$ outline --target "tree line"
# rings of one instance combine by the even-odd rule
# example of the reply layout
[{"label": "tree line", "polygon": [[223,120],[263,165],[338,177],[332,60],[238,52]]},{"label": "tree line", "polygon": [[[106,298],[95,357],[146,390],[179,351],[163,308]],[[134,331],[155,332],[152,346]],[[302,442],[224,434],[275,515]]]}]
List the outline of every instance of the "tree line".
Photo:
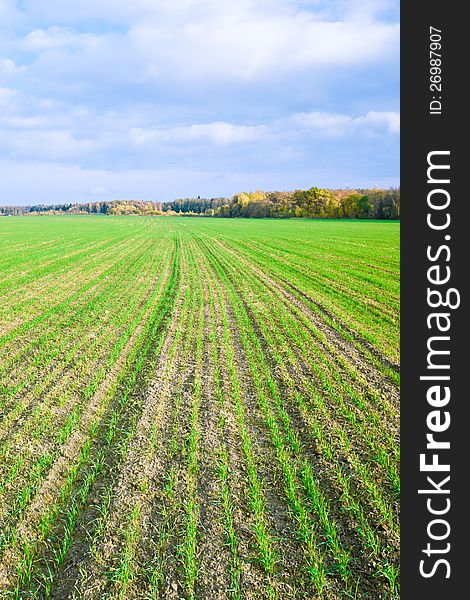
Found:
[{"label": "tree line", "polygon": [[274,192],[255,191],[236,194],[231,198],[191,198],[179,199],[169,202],[159,202],[135,200],[117,200],[105,202],[71,203],[49,205],[13,206],[0,206],[0,215],[75,214],[130,215],[159,215],[204,216],[228,218],[242,217],[249,218],[342,218],[365,219],[400,219],[400,188],[380,189],[345,189],[335,190],[313,187],[305,190]]}]

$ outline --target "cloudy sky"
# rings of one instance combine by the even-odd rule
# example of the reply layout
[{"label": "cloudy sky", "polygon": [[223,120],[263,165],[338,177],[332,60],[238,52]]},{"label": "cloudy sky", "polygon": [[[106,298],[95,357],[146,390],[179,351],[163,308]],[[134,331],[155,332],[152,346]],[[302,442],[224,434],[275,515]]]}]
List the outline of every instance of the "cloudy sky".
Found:
[{"label": "cloudy sky", "polygon": [[398,0],[73,0],[0,0],[0,205],[138,198],[164,201],[187,196],[229,196],[238,191],[291,189],[318,186],[340,187],[397,185],[399,181],[399,33]]}]

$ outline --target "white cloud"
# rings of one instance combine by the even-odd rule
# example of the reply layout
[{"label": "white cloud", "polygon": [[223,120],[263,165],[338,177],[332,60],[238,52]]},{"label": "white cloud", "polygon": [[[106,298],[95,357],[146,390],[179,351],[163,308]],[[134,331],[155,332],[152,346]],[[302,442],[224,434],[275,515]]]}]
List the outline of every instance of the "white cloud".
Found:
[{"label": "white cloud", "polygon": [[325,140],[395,136],[399,134],[399,113],[387,111],[371,111],[362,115],[352,115],[319,111],[304,112],[256,124],[233,121],[191,122],[176,127],[153,124],[151,110],[135,110],[128,113],[92,110],[84,105],[71,105],[44,98],[40,100],[9,88],[0,88],[0,147],[4,156],[27,159],[68,161],[82,158],[90,162],[98,155],[108,157],[108,163],[113,164],[116,150],[125,161],[131,160],[137,164],[143,161],[162,160],[166,155],[183,161],[189,157],[194,161],[200,153],[201,159],[222,160],[224,152],[227,160],[238,149],[272,157],[274,152],[279,159],[285,160],[299,155],[301,145],[309,144],[311,140]]},{"label": "white cloud", "polygon": [[93,196],[106,196],[111,192],[106,187],[100,186],[92,186],[85,192]]},{"label": "white cloud", "polygon": [[171,80],[191,82],[195,85],[206,85],[213,81],[253,82],[271,78],[292,77],[296,71],[309,69],[330,68],[368,64],[378,62],[398,48],[398,25],[372,22],[365,28],[361,22],[319,21],[310,13],[301,13],[278,16],[266,14],[261,18],[255,14],[224,15],[192,20],[188,18],[170,27],[151,22],[136,25],[129,30],[128,39],[131,51],[135,53],[144,68],[143,78],[156,81]]},{"label": "white cloud", "polygon": [[204,124],[194,124],[187,126],[168,129],[147,129],[138,127],[130,129],[130,138],[132,143],[137,146],[156,143],[165,144],[209,143],[218,146],[228,146],[234,144],[241,144],[251,142],[255,142],[265,138],[269,133],[269,128],[263,125],[257,126],[248,126],[240,125],[224,122],[213,122]]},{"label": "white cloud", "polygon": [[[373,16],[377,9],[373,6],[362,11],[368,20],[346,17],[340,3],[332,2],[337,10],[330,14],[325,10],[316,12],[285,0],[246,0],[235,3],[210,0],[200,0],[111,2],[107,0],[73,2],[65,12],[61,1],[42,0],[26,2],[26,12],[44,14],[60,23],[46,28],[35,28],[26,35],[21,43],[24,49],[40,54],[55,49],[53,56],[35,63],[39,74],[47,70],[49,78],[62,77],[65,71],[89,80],[103,77],[130,82],[152,82],[162,85],[204,86],[216,88],[224,83],[255,84],[272,79],[292,79],[297,73],[328,68],[347,68],[379,63],[385,59],[393,59],[398,55],[399,29],[397,23],[374,20]],[[108,33],[84,32],[76,27],[82,19],[92,20],[100,18],[120,22],[120,32]]]},{"label": "white cloud", "polygon": [[9,59],[0,59],[0,75],[10,75],[14,74],[19,73],[25,70],[27,68],[24,66],[18,66],[13,60]]},{"label": "white cloud", "polygon": [[26,49],[32,51],[40,51],[63,47],[78,47],[83,45],[92,36],[85,34],[76,34],[72,29],[54,26],[46,30],[42,29],[36,29],[30,32],[23,40],[23,44]]},{"label": "white cloud", "polygon": [[224,122],[203,123],[174,128],[158,128],[132,127],[129,132],[130,143],[137,147],[156,147],[170,144],[185,147],[192,144],[208,144],[215,147],[232,146],[247,144],[271,143],[286,144],[293,139],[299,140],[303,136],[320,135],[324,138],[344,137],[363,134],[368,135],[399,134],[399,113],[373,111],[363,115],[355,116],[322,112],[299,113],[283,119],[275,120],[269,123],[253,126]]},{"label": "white cloud", "polygon": [[0,0],[0,31],[4,30],[8,32],[11,28],[11,27],[17,23],[20,17],[16,4],[15,0]]},{"label": "white cloud", "polygon": [[360,124],[362,119],[367,125],[381,127],[385,127],[390,134],[397,135],[400,133],[400,116],[398,112],[372,111],[357,120]]},{"label": "white cloud", "polygon": [[346,136],[360,133],[369,134],[378,134],[385,131],[387,133],[393,135],[398,135],[400,130],[400,118],[399,113],[395,112],[379,111],[371,111],[364,115],[357,116],[353,116],[342,114],[335,114],[320,112],[301,113],[294,115],[291,119],[294,125],[299,125],[302,127],[327,136]]},{"label": "white cloud", "polygon": [[[396,11],[397,3],[392,0],[330,0],[326,1],[314,0],[240,0],[236,2],[227,0],[147,0],[80,0],[69,4],[65,12],[63,0],[23,0],[22,4],[25,12],[37,20],[43,18],[63,24],[94,21],[104,19],[112,23],[127,25],[150,19],[166,21],[180,19],[186,15],[211,16],[244,14],[248,15],[283,14],[287,15],[293,12],[306,12],[313,13],[322,18],[339,19],[372,20],[375,16]],[[0,0],[6,5],[13,5],[13,0]]]},{"label": "white cloud", "polygon": [[11,106],[13,101],[17,95],[17,91],[11,88],[0,87],[0,107],[5,109]]},{"label": "white cloud", "polygon": [[99,145],[99,141],[88,139],[81,139],[75,136],[72,132],[65,130],[38,130],[34,128],[26,129],[23,122],[23,129],[13,129],[0,131],[0,149],[4,148],[1,154],[13,157],[17,157],[22,159],[39,158],[43,160],[55,160],[64,161],[89,155],[91,152],[96,151]]},{"label": "white cloud", "polygon": [[[295,169],[327,168],[345,150],[363,173],[369,168],[384,171],[378,155],[398,153],[399,114],[393,110],[398,104],[399,31],[396,0],[132,0],[81,0],[64,5],[63,0],[0,0],[0,77],[0,157],[32,165],[33,159],[61,172],[57,164],[75,166],[76,189],[84,193],[91,190],[102,196],[119,192],[117,174],[109,175],[107,169],[168,173],[178,180],[177,171],[213,189],[209,175],[198,179],[197,172],[213,173],[218,182],[230,180],[229,172],[244,173],[254,187],[277,187],[248,178],[250,172],[270,173],[274,180],[288,182]],[[90,166],[100,168],[104,181],[90,176]],[[139,188],[137,173],[126,180]],[[40,177],[41,185],[48,189],[48,179]],[[168,185],[158,178],[160,190]],[[380,143],[381,153],[372,150]]]},{"label": "white cloud", "polygon": [[47,117],[41,116],[37,117],[31,116],[32,117],[24,116],[10,116],[0,115],[0,125],[6,128],[17,129],[34,129],[46,126],[50,121]]}]

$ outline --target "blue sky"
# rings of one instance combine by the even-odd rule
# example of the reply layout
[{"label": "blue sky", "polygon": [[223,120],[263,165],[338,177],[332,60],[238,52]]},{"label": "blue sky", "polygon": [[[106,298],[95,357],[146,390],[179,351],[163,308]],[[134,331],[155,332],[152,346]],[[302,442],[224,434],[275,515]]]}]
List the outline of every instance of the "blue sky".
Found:
[{"label": "blue sky", "polygon": [[399,184],[399,27],[398,2],[383,0],[131,0],[74,0],[0,0],[0,204],[21,204],[138,198],[164,201],[186,196],[229,196],[242,190],[284,190],[317,186],[340,187],[390,186]]}]

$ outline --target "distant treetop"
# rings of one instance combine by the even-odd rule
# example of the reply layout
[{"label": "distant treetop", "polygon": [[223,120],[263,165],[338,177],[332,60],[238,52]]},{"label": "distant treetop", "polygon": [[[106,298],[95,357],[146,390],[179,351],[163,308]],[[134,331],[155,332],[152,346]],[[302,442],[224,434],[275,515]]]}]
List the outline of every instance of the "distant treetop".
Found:
[{"label": "distant treetop", "polygon": [[237,217],[256,218],[266,217],[277,218],[343,218],[366,219],[400,219],[400,188],[380,189],[340,189],[336,190],[311,187],[310,189],[278,192],[266,192],[258,190],[254,192],[240,192],[229,199],[224,197],[205,199],[201,197],[180,199],[169,202],[159,202],[135,200],[117,200],[105,202],[71,203],[49,205],[13,206],[0,206],[0,215],[78,214],[129,215],[168,215],[218,217],[231,218]]}]

